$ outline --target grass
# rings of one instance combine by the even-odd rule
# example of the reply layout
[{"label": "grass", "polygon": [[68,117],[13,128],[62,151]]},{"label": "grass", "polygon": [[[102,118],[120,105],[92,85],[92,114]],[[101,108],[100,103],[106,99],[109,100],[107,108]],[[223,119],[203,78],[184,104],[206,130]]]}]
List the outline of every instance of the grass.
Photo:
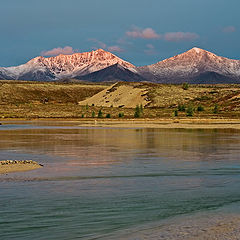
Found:
[{"label": "grass", "polygon": [[[133,118],[136,110],[133,108],[100,107],[90,105],[82,106],[78,105],[77,103],[99,92],[109,86],[106,85],[93,84],[73,83],[44,83],[34,82],[12,81],[0,81],[0,118],[27,118],[31,119],[40,118],[86,118],[93,119],[97,118],[100,109],[102,113],[102,117],[106,117],[126,119]],[[151,102],[145,107],[143,112],[142,110],[140,118],[186,118],[186,112],[189,105],[193,110],[192,114],[196,118],[240,118],[240,85],[190,85],[188,90],[184,90],[181,85],[169,85],[146,83],[142,83],[141,87],[148,89],[146,96]],[[181,111],[178,106],[185,106],[185,111]],[[214,109],[216,105],[219,106],[217,113]],[[199,111],[199,106],[205,111]],[[177,110],[177,114],[173,113]],[[128,83],[132,85],[135,83]]]},{"label": "grass", "polygon": [[24,104],[28,103],[37,104],[41,104],[45,102],[57,103],[79,103],[77,102],[83,100],[88,97],[92,96],[108,86],[102,85],[91,85],[72,83],[73,84],[53,83],[40,82],[6,81],[0,81],[0,104]]}]

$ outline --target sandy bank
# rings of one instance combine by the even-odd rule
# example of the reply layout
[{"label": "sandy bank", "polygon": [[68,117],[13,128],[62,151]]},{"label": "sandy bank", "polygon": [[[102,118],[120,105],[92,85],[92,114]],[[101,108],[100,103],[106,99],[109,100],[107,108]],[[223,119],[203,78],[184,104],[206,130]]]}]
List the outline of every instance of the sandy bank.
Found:
[{"label": "sandy bank", "polygon": [[42,166],[36,162],[31,160],[20,161],[14,160],[8,160],[4,161],[0,161],[0,174],[4,174],[14,172],[19,172],[28,171],[36,169],[43,167]]},{"label": "sandy bank", "polygon": [[215,119],[193,118],[183,118],[179,119],[165,118],[152,119],[148,118],[142,119],[108,119],[90,118],[84,119],[80,118],[74,119],[70,118],[66,119],[58,118],[44,118],[40,119],[5,119],[1,121],[3,127],[6,124],[26,124],[30,123],[45,126],[63,126],[91,127],[95,127],[126,128],[146,128],[183,129],[235,129],[240,130],[240,119],[229,119],[221,118]]},{"label": "sandy bank", "polygon": [[179,129],[240,129],[240,120],[236,119],[125,119],[121,120],[115,119],[110,120],[100,119],[89,121],[79,121],[79,126],[94,127],[101,127],[124,128],[150,128]]},{"label": "sandy bank", "polygon": [[142,240],[196,240],[240,240],[240,216],[234,215],[230,215],[215,216],[209,215],[202,218],[202,217],[195,219],[182,219],[181,221],[164,223],[160,226],[154,226],[136,230],[131,233],[127,233],[117,236],[113,239],[120,240],[131,240],[135,239]]}]

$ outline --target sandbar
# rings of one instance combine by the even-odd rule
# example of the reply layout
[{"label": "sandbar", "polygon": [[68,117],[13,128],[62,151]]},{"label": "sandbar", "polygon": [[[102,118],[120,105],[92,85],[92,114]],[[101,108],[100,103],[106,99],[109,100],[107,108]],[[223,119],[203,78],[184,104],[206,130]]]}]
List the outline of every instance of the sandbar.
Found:
[{"label": "sandbar", "polygon": [[0,161],[0,174],[4,174],[16,172],[21,172],[28,171],[40,168],[43,166],[34,161],[30,160],[25,160],[21,161],[15,160],[7,160],[5,161]]}]

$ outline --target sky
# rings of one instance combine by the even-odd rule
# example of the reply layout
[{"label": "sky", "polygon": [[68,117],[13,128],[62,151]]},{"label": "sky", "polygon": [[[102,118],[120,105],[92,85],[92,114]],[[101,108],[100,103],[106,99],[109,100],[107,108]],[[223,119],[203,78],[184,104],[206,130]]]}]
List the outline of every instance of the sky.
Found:
[{"label": "sky", "polygon": [[110,52],[138,66],[151,64],[186,51],[194,47],[198,47],[213,52],[218,55],[234,59],[240,59],[240,17],[239,13],[240,5],[240,0],[120,0],[4,0],[0,0],[0,66],[5,67],[23,64],[35,57],[41,55],[47,57],[61,54],[71,54],[77,52],[86,52],[101,48]]}]

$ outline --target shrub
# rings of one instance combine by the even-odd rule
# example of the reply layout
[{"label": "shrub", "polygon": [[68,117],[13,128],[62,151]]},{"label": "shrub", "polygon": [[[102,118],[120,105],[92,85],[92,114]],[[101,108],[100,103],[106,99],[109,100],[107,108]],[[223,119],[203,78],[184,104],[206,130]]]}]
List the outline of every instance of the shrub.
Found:
[{"label": "shrub", "polygon": [[83,115],[82,113],[81,118],[84,118],[84,114]]},{"label": "shrub", "polygon": [[107,115],[106,113],[106,118],[111,118],[111,116],[109,112]]},{"label": "shrub", "polygon": [[102,110],[100,109],[98,113],[98,118],[102,118],[103,116]]},{"label": "shrub", "polygon": [[189,84],[185,82],[185,83],[182,84],[182,88],[185,90],[188,90],[189,88]]},{"label": "shrub", "polygon": [[174,112],[174,116],[177,117],[178,115],[178,110],[175,110]]},{"label": "shrub", "polygon": [[178,106],[178,111],[183,112],[185,112],[186,108],[184,104],[181,105],[180,103]]},{"label": "shrub", "polygon": [[119,113],[118,116],[120,118],[124,117],[124,113]]},{"label": "shrub", "polygon": [[204,111],[204,107],[201,105],[200,104],[197,108],[198,113],[199,112]]},{"label": "shrub", "polygon": [[214,114],[217,114],[219,112],[219,108],[218,104],[215,104],[213,111]]},{"label": "shrub", "polygon": [[193,116],[194,110],[192,106],[190,106],[192,105],[188,106],[186,113],[186,116],[190,117]]},{"label": "shrub", "polygon": [[96,115],[94,111],[92,111],[92,118],[96,117],[94,116]]}]

